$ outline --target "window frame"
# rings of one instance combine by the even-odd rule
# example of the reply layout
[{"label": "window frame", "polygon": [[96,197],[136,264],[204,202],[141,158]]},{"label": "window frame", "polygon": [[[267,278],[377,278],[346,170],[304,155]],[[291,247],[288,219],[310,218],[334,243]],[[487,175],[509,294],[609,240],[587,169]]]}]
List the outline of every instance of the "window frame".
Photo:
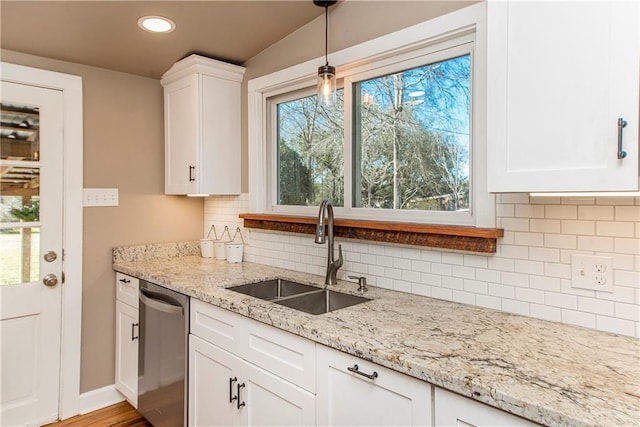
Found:
[{"label": "window frame", "polygon": [[[485,227],[495,227],[495,200],[486,189],[486,5],[478,4],[332,54],[329,62],[337,67],[337,76],[344,89],[345,114],[344,135],[344,207],[335,207],[336,215],[343,218],[370,220]],[[470,194],[470,207],[468,212],[353,208],[353,132],[352,83],[411,68],[455,57],[466,54],[471,54],[471,86],[469,166]],[[303,97],[300,93],[315,93],[315,69],[320,58],[251,80],[248,84],[250,212],[258,213],[311,216],[317,215],[317,206],[289,206],[277,205],[277,160],[277,147],[271,144],[276,130],[272,125],[277,104],[271,100],[297,99]]]}]

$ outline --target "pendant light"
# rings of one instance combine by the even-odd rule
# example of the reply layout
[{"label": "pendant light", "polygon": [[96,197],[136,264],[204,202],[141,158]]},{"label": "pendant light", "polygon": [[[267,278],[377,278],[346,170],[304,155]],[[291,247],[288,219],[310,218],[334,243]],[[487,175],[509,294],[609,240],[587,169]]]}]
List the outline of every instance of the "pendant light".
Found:
[{"label": "pendant light", "polygon": [[318,0],[313,1],[316,6],[324,7],[325,11],[325,65],[319,67],[318,70],[317,94],[319,103],[328,106],[335,104],[336,90],[336,86],[335,67],[329,65],[328,60],[328,8],[338,2],[335,0],[326,0],[324,1]]}]

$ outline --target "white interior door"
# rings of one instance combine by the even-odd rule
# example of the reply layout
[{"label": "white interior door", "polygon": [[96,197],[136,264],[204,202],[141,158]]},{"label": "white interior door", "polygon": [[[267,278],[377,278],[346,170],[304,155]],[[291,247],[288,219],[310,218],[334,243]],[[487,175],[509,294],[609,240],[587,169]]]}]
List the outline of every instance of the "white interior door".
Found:
[{"label": "white interior door", "polygon": [[0,203],[1,208],[0,251],[0,425],[38,425],[58,419],[59,407],[62,271],[63,199],[63,96],[61,91],[25,85],[2,82],[0,95],[2,103],[1,152],[0,159],[1,180]]}]

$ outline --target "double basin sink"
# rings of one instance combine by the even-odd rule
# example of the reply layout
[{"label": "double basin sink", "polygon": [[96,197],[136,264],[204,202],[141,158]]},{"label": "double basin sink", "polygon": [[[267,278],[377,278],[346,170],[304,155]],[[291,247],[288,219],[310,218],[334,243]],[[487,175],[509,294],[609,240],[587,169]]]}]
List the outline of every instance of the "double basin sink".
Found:
[{"label": "double basin sink", "polygon": [[343,293],[333,291],[282,279],[273,279],[260,282],[230,287],[227,289],[260,299],[315,315],[331,312],[343,308],[370,301],[370,299]]}]

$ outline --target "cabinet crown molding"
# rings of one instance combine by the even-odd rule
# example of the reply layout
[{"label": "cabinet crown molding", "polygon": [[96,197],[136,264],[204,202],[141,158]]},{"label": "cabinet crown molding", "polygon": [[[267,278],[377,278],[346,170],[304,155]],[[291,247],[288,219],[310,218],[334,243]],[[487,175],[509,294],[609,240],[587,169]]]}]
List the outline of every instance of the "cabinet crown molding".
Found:
[{"label": "cabinet crown molding", "polygon": [[179,79],[188,75],[198,74],[205,75],[241,83],[245,72],[247,68],[240,66],[231,64],[194,54],[193,54],[175,63],[168,71],[164,73],[161,79],[161,84],[165,86]]}]

